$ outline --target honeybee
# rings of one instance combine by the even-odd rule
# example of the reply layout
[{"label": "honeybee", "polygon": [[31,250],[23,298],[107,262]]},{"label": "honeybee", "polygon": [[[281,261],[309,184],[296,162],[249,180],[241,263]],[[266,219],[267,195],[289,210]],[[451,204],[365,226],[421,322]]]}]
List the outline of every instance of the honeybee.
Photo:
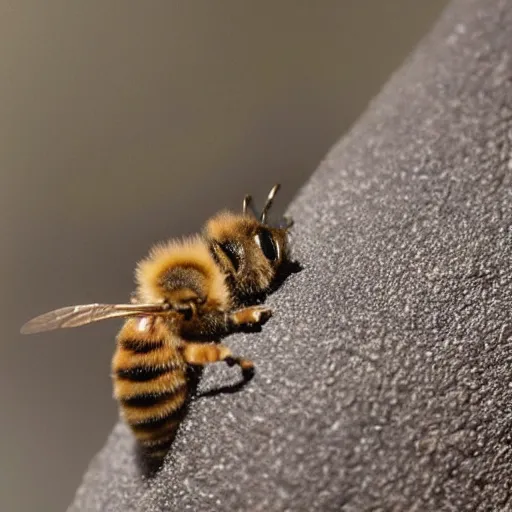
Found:
[{"label": "honeybee", "polygon": [[261,325],[273,314],[269,308],[255,303],[258,297],[269,292],[279,279],[284,268],[290,264],[288,234],[292,222],[289,218],[281,227],[271,227],[267,222],[267,215],[279,186],[274,185],[259,217],[252,208],[250,195],[244,198],[242,213],[220,212],[207,221],[202,234],[154,245],[147,257],[138,263],[135,273],[136,289],[130,304],[93,304],[64,307],[33,318],[21,328],[21,333],[33,333],[61,328],[75,327],[110,318],[127,318],[116,337],[116,348],[112,362],[114,397],[118,400],[121,415],[132,430],[144,451],[152,457],[160,458],[164,456],[173,440],[183,415],[189,392],[187,369],[190,365],[200,366],[219,361],[238,366],[244,371],[251,371],[254,365],[250,360],[234,355],[228,347],[220,343],[221,338],[232,332]]}]

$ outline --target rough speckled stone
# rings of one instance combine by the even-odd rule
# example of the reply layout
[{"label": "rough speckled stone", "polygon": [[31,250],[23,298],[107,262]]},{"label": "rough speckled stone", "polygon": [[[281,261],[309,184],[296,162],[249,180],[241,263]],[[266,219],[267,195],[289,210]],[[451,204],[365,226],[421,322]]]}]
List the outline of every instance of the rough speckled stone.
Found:
[{"label": "rough speckled stone", "polygon": [[[512,320],[512,187],[512,3],[498,0],[455,0],[430,35],[386,87],[352,131],[328,156],[294,203],[296,255],[306,270],[291,277],[269,301],[276,314],[260,334],[233,336],[226,341],[234,350],[256,361],[257,376],[239,392],[201,398],[194,403],[162,472],[149,482],[137,476],[130,435],[124,425],[118,424],[101,453],[93,460],[70,511],[248,510],[252,511],[473,510],[509,510],[512,505]],[[218,366],[206,369],[200,389],[214,388],[239,379],[237,369]]]}]

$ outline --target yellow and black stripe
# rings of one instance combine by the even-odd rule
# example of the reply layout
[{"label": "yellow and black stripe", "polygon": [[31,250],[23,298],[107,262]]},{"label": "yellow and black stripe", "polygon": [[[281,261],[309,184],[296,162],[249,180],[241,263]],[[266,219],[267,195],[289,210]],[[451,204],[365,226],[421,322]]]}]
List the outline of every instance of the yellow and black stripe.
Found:
[{"label": "yellow and black stripe", "polygon": [[186,371],[186,364],[183,357],[179,338],[168,330],[162,322],[156,322],[145,330],[137,328],[137,320],[131,319],[126,321],[117,338],[117,347],[112,364],[114,387],[114,394],[120,405],[121,413],[127,423],[132,429],[143,449],[153,456],[160,457],[166,453],[175,436],[178,427],[183,417],[188,394]]}]

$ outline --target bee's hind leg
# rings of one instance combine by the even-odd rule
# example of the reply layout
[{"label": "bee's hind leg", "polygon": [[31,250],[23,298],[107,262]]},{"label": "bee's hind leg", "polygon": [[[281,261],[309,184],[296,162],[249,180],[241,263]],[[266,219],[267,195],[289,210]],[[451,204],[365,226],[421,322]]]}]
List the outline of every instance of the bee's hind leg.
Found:
[{"label": "bee's hind leg", "polygon": [[226,362],[229,366],[238,365],[245,372],[253,370],[254,364],[249,360],[241,357],[237,357],[233,355],[230,348],[221,344],[211,344],[192,342],[187,342],[184,347],[183,354],[186,362],[191,365],[197,365],[204,366],[205,364],[217,362]]},{"label": "bee's hind leg", "polygon": [[233,311],[229,313],[229,320],[232,326],[236,328],[252,328],[263,325],[272,315],[272,311],[270,308],[263,306],[253,306]]}]

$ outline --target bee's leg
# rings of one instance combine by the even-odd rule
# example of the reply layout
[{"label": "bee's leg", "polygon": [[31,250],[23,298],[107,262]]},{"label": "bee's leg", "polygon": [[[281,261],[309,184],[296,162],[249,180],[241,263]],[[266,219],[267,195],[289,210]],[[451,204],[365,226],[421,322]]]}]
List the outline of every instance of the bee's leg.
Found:
[{"label": "bee's leg", "polygon": [[233,311],[229,313],[229,320],[232,325],[239,328],[248,327],[252,327],[264,324],[272,315],[272,310],[264,306],[253,306]]},{"label": "bee's leg", "polygon": [[204,365],[210,363],[225,361],[230,366],[239,365],[243,371],[251,371],[254,366],[251,361],[240,357],[233,356],[233,355],[229,347],[221,344],[211,344],[192,342],[186,342],[183,351],[184,358],[187,363],[193,365]]},{"label": "bee's leg", "polygon": [[253,330],[267,321],[273,312],[268,308],[263,306],[254,306],[233,311],[209,310],[204,310],[197,314],[194,309],[190,315],[184,314],[184,319],[188,321],[183,323],[182,328],[184,334],[187,339],[211,339],[217,337],[222,337],[234,331],[243,330]]}]

